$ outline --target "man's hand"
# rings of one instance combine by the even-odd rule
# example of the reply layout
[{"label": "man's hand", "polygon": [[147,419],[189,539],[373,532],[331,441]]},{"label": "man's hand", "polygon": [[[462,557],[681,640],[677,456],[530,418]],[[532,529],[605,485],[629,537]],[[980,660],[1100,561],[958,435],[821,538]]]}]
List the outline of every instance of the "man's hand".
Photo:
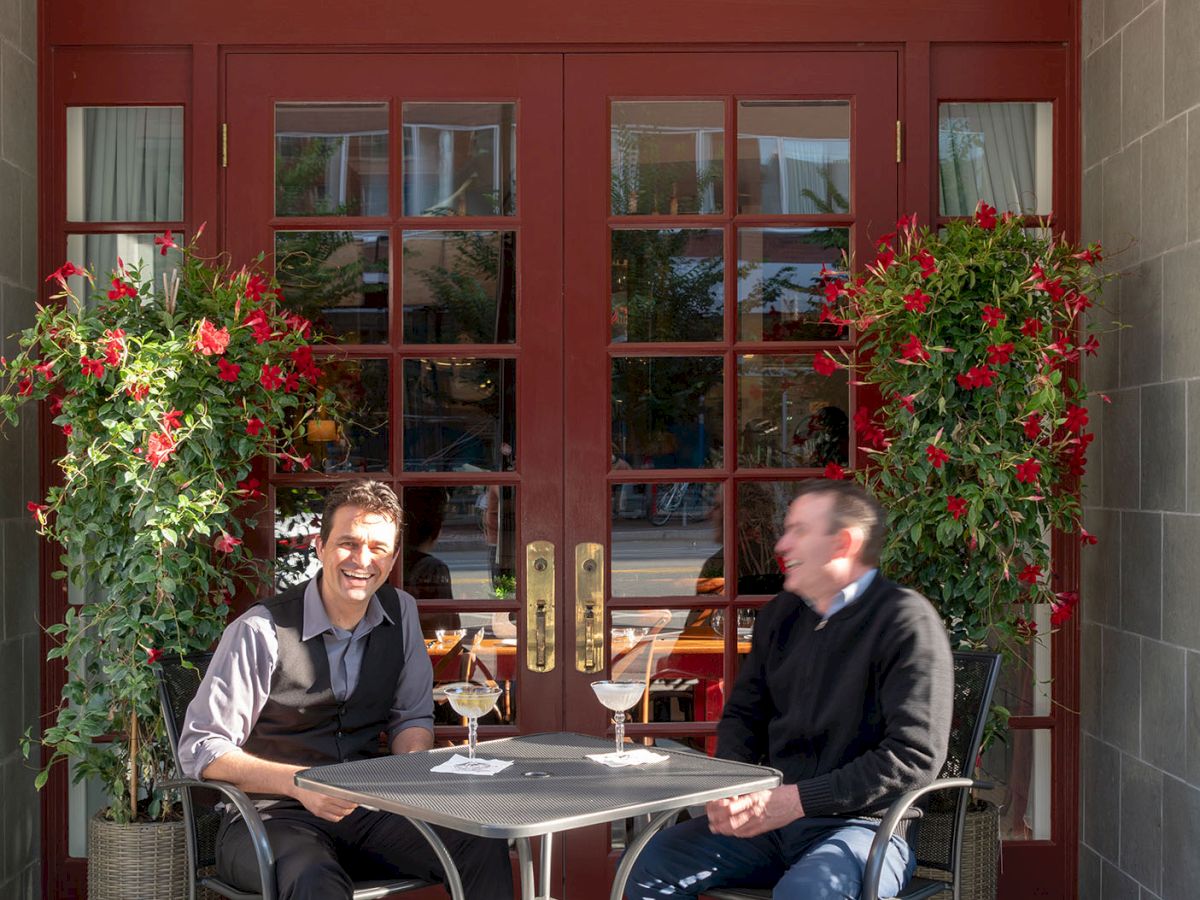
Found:
[{"label": "man's hand", "polygon": [[333,822],[339,822],[357,808],[357,804],[348,801],[298,787],[293,785],[292,795],[303,804],[306,809],[317,817]]},{"label": "man's hand", "polygon": [[796,785],[791,784],[764,791],[709,802],[706,806],[710,831],[717,834],[740,837],[752,837],[781,827],[805,815]]}]

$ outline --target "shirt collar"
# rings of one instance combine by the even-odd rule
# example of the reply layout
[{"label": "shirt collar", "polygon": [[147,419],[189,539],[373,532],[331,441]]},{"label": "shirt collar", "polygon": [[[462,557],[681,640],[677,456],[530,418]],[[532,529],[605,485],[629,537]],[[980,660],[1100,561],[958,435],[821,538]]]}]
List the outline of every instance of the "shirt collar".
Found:
[{"label": "shirt collar", "polygon": [[[303,601],[303,627],[301,639],[306,641],[316,636],[332,631],[334,627],[330,621],[322,600],[319,589],[321,574],[320,570],[315,577],[310,580],[305,589]],[[394,624],[375,594],[371,597],[365,615],[353,631],[355,635],[366,634],[385,621]]]},{"label": "shirt collar", "polygon": [[862,596],[877,573],[877,568],[872,568],[858,579],[846,586],[834,596],[829,608],[822,617],[822,621],[826,621],[832,616]]}]

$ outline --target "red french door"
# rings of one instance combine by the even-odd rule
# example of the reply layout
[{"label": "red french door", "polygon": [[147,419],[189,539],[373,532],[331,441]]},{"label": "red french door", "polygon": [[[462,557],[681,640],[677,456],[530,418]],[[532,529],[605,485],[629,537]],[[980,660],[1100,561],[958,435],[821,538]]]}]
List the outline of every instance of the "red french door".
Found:
[{"label": "red french door", "polygon": [[[226,148],[223,243],[240,262],[266,252],[283,286],[284,301],[334,337],[321,366],[354,413],[343,432],[322,425],[318,409],[305,447],[312,469],[269,472],[271,513],[259,520],[259,548],[272,552],[281,585],[311,572],[310,536],[328,478],[376,477],[395,485],[410,516],[394,581],[417,596],[437,682],[486,679],[506,689],[497,712],[483,723],[483,737],[561,729],[603,734],[612,729],[588,685],[607,676],[643,682],[643,697],[630,712],[634,740],[711,752],[716,719],[761,604],[779,589],[770,546],[796,480],[855,463],[852,386],[812,372],[814,353],[848,349],[848,338],[818,320],[820,270],[869,254],[873,237],[896,218],[896,55],[892,52],[595,54],[593,55],[230,53],[225,64]],[[604,896],[628,823],[559,835],[552,895],[583,899]],[[461,739],[462,725],[438,705],[439,739]]]},{"label": "red french door", "polygon": [[[797,480],[858,463],[851,424],[855,398],[843,371],[829,379],[813,371],[814,353],[847,351],[850,337],[819,321],[821,268],[842,269],[845,257],[872,259],[872,238],[891,229],[897,213],[897,61],[894,52],[596,54],[567,57],[565,76],[564,293],[566,423],[563,430],[566,552],[579,566],[603,552],[604,652],[590,655],[588,591],[575,597],[573,663],[563,668],[563,726],[598,733],[607,716],[590,695],[589,681],[605,675],[644,681],[645,692],[629,730],[635,740],[711,752],[721,704],[748,643],[757,608],[782,587],[772,547]],[[570,835],[566,843],[566,896],[601,897],[625,837],[619,825]]]}]

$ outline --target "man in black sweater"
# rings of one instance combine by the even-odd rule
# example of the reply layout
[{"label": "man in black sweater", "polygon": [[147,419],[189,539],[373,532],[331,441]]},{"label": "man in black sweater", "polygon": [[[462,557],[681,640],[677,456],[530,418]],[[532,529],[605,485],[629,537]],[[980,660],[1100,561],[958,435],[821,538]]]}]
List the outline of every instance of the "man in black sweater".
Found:
[{"label": "man in black sweater", "polygon": [[[920,595],[886,580],[876,571],[885,533],[884,514],[874,499],[852,482],[806,481],[790,507],[776,550],[785,567],[785,590],[759,611],[752,642],[718,726],[718,756],[777,767],[784,777],[777,789],[708,803],[705,815],[668,829],[654,838],[635,865],[625,894],[634,900],[697,896],[709,889],[731,886],[773,887],[776,899],[859,898],[866,857],[880,816],[897,795],[932,782],[944,761],[952,712],[953,667],[946,631],[931,604]],[[897,894],[911,877],[916,860],[902,835],[892,838],[879,891],[881,897]]]}]

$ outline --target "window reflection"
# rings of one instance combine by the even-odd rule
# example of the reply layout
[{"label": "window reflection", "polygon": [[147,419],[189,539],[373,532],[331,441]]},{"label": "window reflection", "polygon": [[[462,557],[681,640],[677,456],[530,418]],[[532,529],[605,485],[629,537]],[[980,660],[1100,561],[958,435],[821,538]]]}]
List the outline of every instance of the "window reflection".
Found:
[{"label": "window reflection", "polygon": [[617,229],[612,234],[611,338],[613,342],[635,341],[701,341],[720,340],[723,334],[724,285],[723,233],[720,229],[702,230],[682,229],[660,230]]},{"label": "window reflection", "polygon": [[972,216],[980,199],[1002,211],[1030,215],[1048,215],[1052,209],[1053,132],[1053,104],[1048,102],[1020,103],[939,103],[938,156],[939,160],[940,214],[948,216]]},{"label": "window reflection", "polygon": [[820,276],[821,271],[843,269],[849,244],[849,229],[776,229],[744,228],[739,231],[738,296],[739,339],[747,341],[805,340],[831,340],[846,336],[845,329],[818,320],[824,299],[824,284]]},{"label": "window reflection", "polygon": [[661,215],[720,213],[723,207],[724,105],[722,101],[615,101],[611,107],[611,193],[612,213],[619,215]]},{"label": "window reflection", "polygon": [[723,358],[715,357],[639,357],[619,358],[612,360],[612,433],[616,454],[635,469],[654,468],[701,468],[719,465],[722,455],[722,428]]},{"label": "window reflection", "polygon": [[[128,233],[124,234],[68,234],[67,239],[67,259],[92,271],[96,279],[96,290],[107,291],[111,273],[118,268],[118,260],[123,260],[128,267],[140,266],[142,280],[161,286],[163,275],[175,271],[182,261],[179,248],[170,248],[164,256],[154,244],[155,233]],[[90,294],[92,287],[83,276],[76,275],[67,278],[67,284],[74,296],[87,303],[91,302]],[[175,232],[174,238],[181,246],[186,243],[185,236]]]},{"label": "window reflection", "polygon": [[488,231],[410,231],[403,234],[403,308],[404,339],[406,343],[508,343],[515,341],[516,301],[516,233]]},{"label": "window reflection", "polygon": [[516,103],[404,103],[403,108],[404,173],[404,214],[410,216],[511,215],[515,213],[516,180]]},{"label": "window reflection", "polygon": [[489,471],[511,470],[515,464],[516,439],[515,432],[515,360],[463,358],[404,359],[403,392],[405,469],[411,471],[453,471],[472,466]]},{"label": "window reflection", "polygon": [[388,405],[390,362],[385,359],[342,359],[323,357],[318,361],[322,372],[319,383],[330,390],[339,398],[345,418],[344,428],[339,431],[334,422],[323,417],[321,409],[315,410],[308,420],[304,439],[300,443],[300,452],[311,456],[312,470],[330,473],[341,472],[376,472],[388,469],[390,448]]},{"label": "window reflection", "polygon": [[275,108],[275,209],[278,216],[385,216],[388,212],[388,103],[305,102],[301,103],[276,103]]},{"label": "window reflection", "polygon": [[744,214],[835,214],[848,212],[850,207],[850,104],[846,101],[746,100],[738,103],[738,211]]},{"label": "window reflection", "polygon": [[384,343],[388,342],[390,282],[388,233],[380,231],[288,231],[275,234],[276,271],[286,307],[309,319],[319,331],[340,338],[347,343]]},{"label": "window reflection", "polygon": [[274,523],[275,550],[274,569],[274,582],[278,592],[300,584],[313,577],[320,568],[315,549],[315,540],[319,534],[327,490],[305,487],[278,487],[275,492]]},{"label": "window reflection", "polygon": [[701,589],[714,556],[720,561],[721,525],[718,484],[695,482],[675,483],[627,483],[616,486],[616,502],[611,519],[611,592],[614,597],[688,596],[706,592]]},{"label": "window reflection", "polygon": [[830,377],[815,373],[812,355],[781,356],[748,353],[738,358],[738,458],[741,465],[761,468],[822,467],[832,462],[848,464],[850,433],[848,410],[849,388],[847,369],[839,368]]}]

